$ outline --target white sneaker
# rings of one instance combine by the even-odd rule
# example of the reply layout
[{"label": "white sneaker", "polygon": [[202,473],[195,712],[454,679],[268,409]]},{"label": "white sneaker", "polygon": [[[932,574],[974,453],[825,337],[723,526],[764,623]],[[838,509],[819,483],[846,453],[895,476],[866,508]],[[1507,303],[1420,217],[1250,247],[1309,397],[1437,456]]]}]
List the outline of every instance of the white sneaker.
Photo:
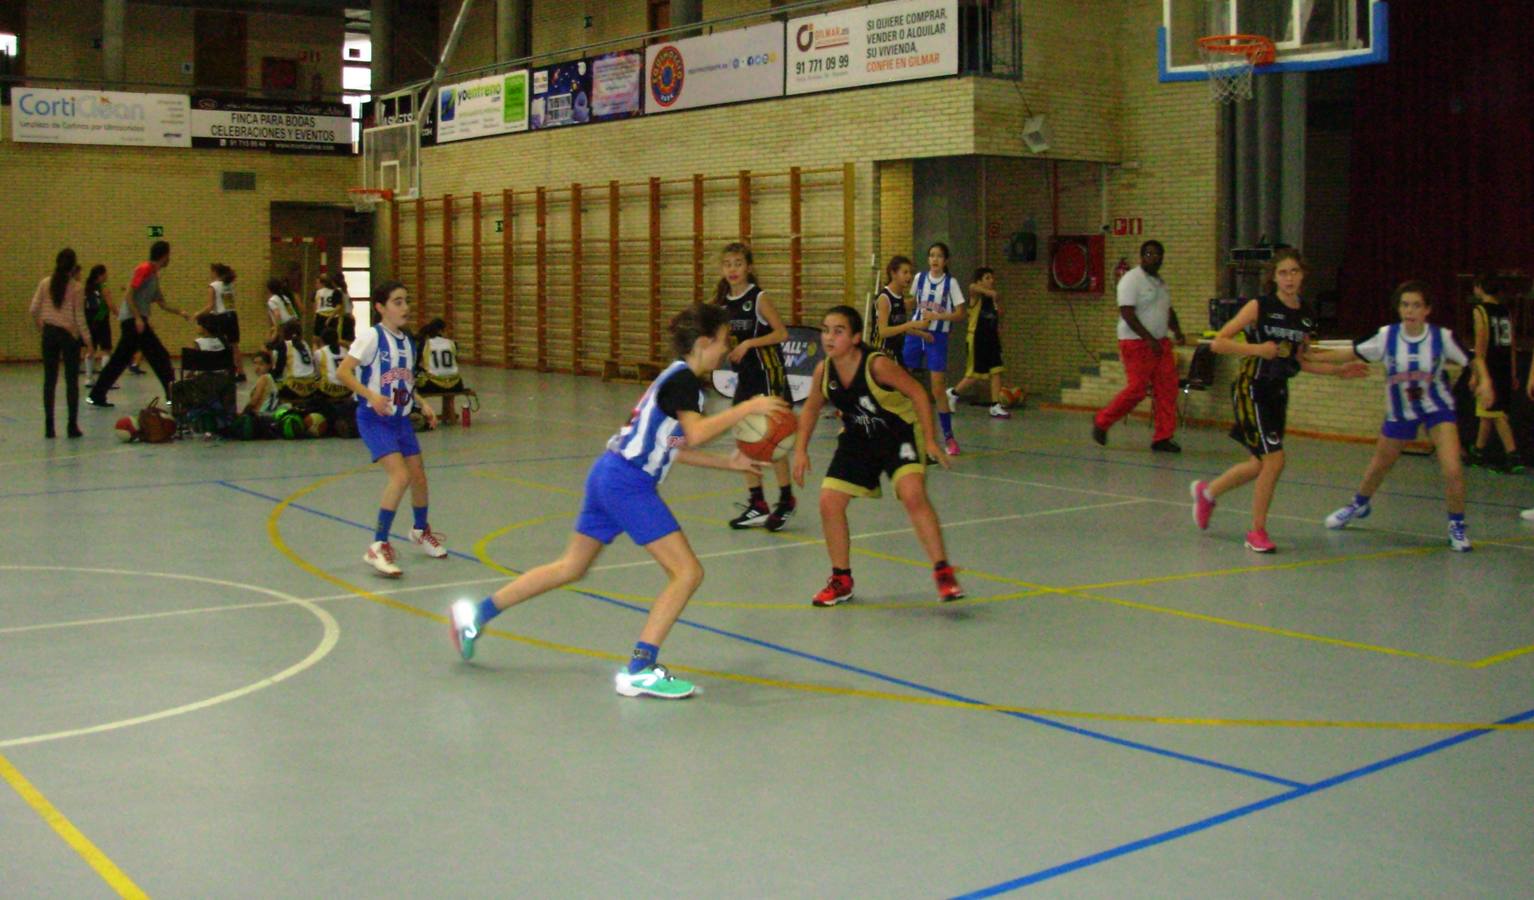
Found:
[{"label": "white sneaker", "polygon": [[1467,536],[1466,526],[1463,521],[1457,522],[1451,521],[1448,526],[1448,532],[1451,549],[1456,552],[1468,552],[1472,550],[1472,546]]},{"label": "white sneaker", "polygon": [[1012,417],[1012,414],[998,403],[990,406],[989,415],[993,418],[1008,419]]},{"label": "white sneaker", "polygon": [[1351,502],[1345,506],[1336,510],[1326,518],[1324,524],[1329,529],[1340,529],[1345,527],[1352,521],[1367,518],[1372,511],[1372,506],[1367,502],[1360,506],[1355,502]]},{"label": "white sneaker", "polygon": [[410,540],[415,544],[420,545],[426,554],[433,558],[445,558],[448,554],[439,536],[431,531],[429,524],[426,529],[411,529],[410,534]]},{"label": "white sneaker", "polygon": [[363,559],[384,577],[397,578],[402,575],[402,571],[395,561],[395,555],[391,545],[384,541],[375,541],[370,546]]},{"label": "white sneaker", "polygon": [[954,388],[946,388],[945,393],[951,409],[955,408],[962,402],[959,395]]},{"label": "white sneaker", "polygon": [[1520,511],[1520,518],[1525,521],[1534,521],[1534,508],[1533,508]]}]

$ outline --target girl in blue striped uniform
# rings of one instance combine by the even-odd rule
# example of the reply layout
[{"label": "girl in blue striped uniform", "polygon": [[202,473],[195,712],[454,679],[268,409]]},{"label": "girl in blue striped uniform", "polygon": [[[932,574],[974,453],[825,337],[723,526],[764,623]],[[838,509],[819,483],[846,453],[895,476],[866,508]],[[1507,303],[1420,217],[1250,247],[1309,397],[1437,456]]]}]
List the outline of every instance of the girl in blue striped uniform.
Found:
[{"label": "girl in blue striped uniform", "polygon": [[[1368,339],[1356,342],[1352,350],[1311,351],[1310,359],[1327,362],[1384,362],[1386,369],[1386,415],[1374,454],[1353,500],[1326,518],[1327,528],[1339,529],[1372,513],[1371,500],[1408,442],[1416,438],[1420,428],[1426,430],[1434,445],[1445,483],[1451,548],[1461,552],[1472,550],[1464,528],[1465,489],[1452,389],[1443,368],[1446,363],[1467,366],[1469,359],[1450,331],[1427,322],[1431,309],[1427,285],[1418,281],[1404,282],[1392,294],[1401,323],[1384,327]],[[1482,400],[1491,390],[1484,380],[1476,389]]]},{"label": "girl in blue striped uniform", "polygon": [[672,344],[678,358],[655,379],[588,473],[582,508],[564,554],[559,559],[530,570],[480,602],[458,601],[450,609],[453,640],[464,660],[472,658],[476,639],[493,618],[507,608],[582,578],[603,549],[622,531],[646,549],[664,569],[669,581],[654,601],[627,668],[616,675],[616,689],[622,695],[681,699],[695,692],[692,683],[672,676],[657,660],[660,645],[703,579],[703,569],[671,511],[657,493],[659,485],[675,461],[703,467],[758,472],[761,465],[735,452],[729,459],[692,450],[725,433],[747,415],[785,412],[789,405],[780,397],[764,393],[715,416],[703,416],[704,382],[730,351],[729,311],[721,306],[694,304],[676,315],[670,326]]},{"label": "girl in blue striped uniform", "polygon": [[[379,323],[357,335],[337,373],[338,380],[357,396],[356,428],[375,462],[383,468],[389,478],[383,492],[374,538],[363,560],[387,578],[402,575],[389,539],[395,512],[408,486],[411,493],[414,516],[410,539],[432,558],[446,558],[447,551],[428,523],[428,486],[420,448],[409,415],[415,405],[414,376],[416,353],[414,343],[404,330],[409,313],[409,296],[402,282],[386,281],[374,288],[371,299]],[[420,404],[430,429],[436,427],[436,415],[428,404]]]},{"label": "girl in blue striped uniform", "polygon": [[949,456],[959,455],[960,449],[953,433],[950,399],[946,387],[949,335],[955,323],[963,323],[967,317],[964,295],[957,282],[949,273],[949,247],[941,241],[929,246],[928,256],[929,270],[918,275],[914,283],[912,321],[928,322],[929,334],[907,333],[905,340],[902,363],[910,371],[925,369],[929,372],[932,393],[944,439],[944,449]]}]

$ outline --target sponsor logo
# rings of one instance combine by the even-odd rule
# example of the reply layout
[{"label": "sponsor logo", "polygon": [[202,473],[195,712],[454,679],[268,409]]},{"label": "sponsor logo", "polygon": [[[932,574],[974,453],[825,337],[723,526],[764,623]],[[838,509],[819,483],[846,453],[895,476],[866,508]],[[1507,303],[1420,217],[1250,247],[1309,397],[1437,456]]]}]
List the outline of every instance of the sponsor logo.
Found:
[{"label": "sponsor logo", "polygon": [[659,51],[651,68],[650,79],[652,98],[662,107],[671,107],[680,97],[685,80],[685,65],[681,52],[674,46],[668,45]]}]

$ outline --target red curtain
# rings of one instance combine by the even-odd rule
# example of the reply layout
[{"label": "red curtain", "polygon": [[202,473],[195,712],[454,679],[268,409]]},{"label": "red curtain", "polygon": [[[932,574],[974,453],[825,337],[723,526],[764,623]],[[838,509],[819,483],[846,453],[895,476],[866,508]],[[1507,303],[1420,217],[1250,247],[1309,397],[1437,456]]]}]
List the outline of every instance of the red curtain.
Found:
[{"label": "red curtain", "polygon": [[1390,0],[1390,63],[1359,68],[1349,212],[1343,265],[1338,277],[1342,297],[1338,318],[1346,333],[1363,334],[1397,318],[1389,306],[1389,291],[1406,278],[1422,278],[1432,286],[1436,300],[1433,319],[1450,327],[1460,319],[1455,300],[1457,274],[1534,266],[1534,21],[1531,3],[1490,0]]}]

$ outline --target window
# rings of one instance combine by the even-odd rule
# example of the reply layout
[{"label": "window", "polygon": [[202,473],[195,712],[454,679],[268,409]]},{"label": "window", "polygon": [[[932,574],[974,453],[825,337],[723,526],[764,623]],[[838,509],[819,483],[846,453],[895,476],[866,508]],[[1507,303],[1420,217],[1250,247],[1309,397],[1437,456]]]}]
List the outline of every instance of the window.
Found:
[{"label": "window", "polygon": [[[357,31],[347,31],[343,43],[342,101],[350,108],[351,122],[351,136],[354,152],[360,152],[362,112],[364,104],[372,100],[371,39],[369,34]],[[351,27],[351,15],[360,11],[348,10],[348,26]]]},{"label": "window", "polygon": [[19,55],[19,41],[17,35],[6,33],[0,33],[0,56],[14,58]]},{"label": "window", "polygon": [[343,246],[341,259],[342,273],[346,286],[347,294],[353,298],[354,315],[360,326],[365,327],[370,320],[371,312],[369,300],[371,289],[371,274],[370,270],[371,248],[363,246]]},{"label": "window", "polygon": [[343,69],[343,89],[347,91],[354,91],[367,92],[371,90],[372,73],[370,67],[364,66],[345,65]]},{"label": "window", "polygon": [[345,39],[343,47],[343,62],[347,64],[362,63],[371,63],[371,39],[366,34],[348,33]]}]

